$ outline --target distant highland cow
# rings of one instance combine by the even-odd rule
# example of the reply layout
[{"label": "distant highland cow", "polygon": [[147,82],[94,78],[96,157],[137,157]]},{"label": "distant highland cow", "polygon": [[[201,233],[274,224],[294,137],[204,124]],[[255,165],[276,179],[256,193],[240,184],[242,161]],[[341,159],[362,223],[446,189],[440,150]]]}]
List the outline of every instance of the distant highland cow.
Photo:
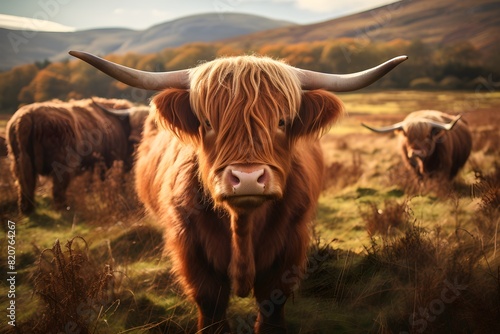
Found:
[{"label": "distant highland cow", "polygon": [[[101,161],[109,168],[117,160],[123,161],[126,169],[131,169],[134,146],[139,140],[143,124],[148,112],[148,107],[134,107],[129,101],[121,100],[96,98],[66,102],[56,100],[23,106],[14,114],[7,124],[7,144],[11,161],[11,169],[17,181],[19,210],[26,215],[34,210],[34,194],[38,175],[51,176],[53,183],[53,199],[57,208],[66,207],[66,189],[74,176],[93,167],[96,162]],[[125,108],[129,110],[113,110]]]},{"label": "distant highland cow", "polygon": [[230,333],[226,313],[231,291],[242,297],[249,295],[252,290],[259,307],[255,328],[256,333],[285,333],[284,304],[303,275],[310,238],[309,224],[314,215],[323,180],[324,164],[318,136],[343,115],[342,101],[328,91],[350,91],[359,89],[377,80],[407,58],[400,57],[364,72],[344,76],[305,71],[265,57],[245,56],[216,59],[189,70],[158,73],[143,72],[121,66],[86,53],[70,52],[126,84],[141,88],[162,90],[151,102],[154,112],[147,121],[136,164],[136,186],[139,197],[165,227],[166,247],[172,259],[174,271],[185,291],[198,305],[198,331],[205,333]]},{"label": "distant highland cow", "polygon": [[410,170],[414,171],[420,179],[425,176],[443,178],[452,180],[467,161],[472,147],[472,139],[471,134],[465,121],[461,119],[461,115],[453,116],[439,111],[427,110],[411,112],[403,121],[386,127],[376,128],[361,124],[372,131],[379,133],[396,132],[399,136],[403,161]]}]

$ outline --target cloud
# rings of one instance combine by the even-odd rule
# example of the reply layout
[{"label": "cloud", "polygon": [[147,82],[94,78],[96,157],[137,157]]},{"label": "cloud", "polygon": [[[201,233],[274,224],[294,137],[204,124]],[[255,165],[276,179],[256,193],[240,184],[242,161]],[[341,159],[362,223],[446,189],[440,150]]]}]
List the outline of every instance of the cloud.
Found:
[{"label": "cloud", "polygon": [[139,18],[169,18],[171,13],[167,11],[158,9],[150,9],[144,8],[140,9],[134,8],[120,8],[122,7],[113,9],[113,14],[122,19],[122,20],[126,18],[130,18],[130,20],[136,20]]},{"label": "cloud", "polygon": [[152,17],[159,18],[166,18],[170,17],[170,13],[167,11],[160,10],[156,9],[152,9],[150,12],[152,16]]},{"label": "cloud", "polygon": [[129,8],[123,8],[119,7],[114,9],[113,12],[114,15],[124,17],[130,17],[131,19],[134,17],[148,17],[148,16],[160,18],[169,17],[170,13],[170,12],[164,10],[156,9],[147,9],[145,8],[141,9],[133,8],[135,9]]},{"label": "cloud", "polygon": [[72,27],[67,26],[54,22],[46,20],[41,20],[39,19],[22,17],[10,15],[0,14],[0,27],[3,28],[15,30],[43,31],[50,32],[69,32],[77,30]]}]

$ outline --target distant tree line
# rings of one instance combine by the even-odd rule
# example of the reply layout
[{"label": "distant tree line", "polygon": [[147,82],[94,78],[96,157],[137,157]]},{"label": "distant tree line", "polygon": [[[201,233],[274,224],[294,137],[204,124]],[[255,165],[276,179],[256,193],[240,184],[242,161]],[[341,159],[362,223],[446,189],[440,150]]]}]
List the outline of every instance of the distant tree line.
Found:
[{"label": "distant tree line", "polygon": [[[306,69],[332,73],[346,73],[359,71],[378,64],[398,55],[408,54],[409,60],[373,85],[369,89],[432,89],[439,90],[476,89],[481,80],[488,78],[500,81],[500,66],[493,56],[484,55],[469,43],[461,43],[439,47],[430,46],[418,41],[408,41],[400,40],[384,43],[372,43],[349,39],[316,42],[291,44],[278,43],[258,46],[216,43],[194,43],[174,48],[168,48],[157,53],[144,55],[131,53],[120,56],[111,54],[107,59],[133,68],[151,71],[166,71],[193,67],[203,61],[208,61],[217,57],[247,54],[265,55],[285,60],[291,65]],[[94,96],[124,98],[136,102],[147,103],[148,98],[154,93],[132,88],[112,79],[79,60],[73,60],[64,62],[52,63],[47,61],[16,67],[8,71],[0,73],[0,112],[12,113],[21,105],[57,98],[63,100]]]}]

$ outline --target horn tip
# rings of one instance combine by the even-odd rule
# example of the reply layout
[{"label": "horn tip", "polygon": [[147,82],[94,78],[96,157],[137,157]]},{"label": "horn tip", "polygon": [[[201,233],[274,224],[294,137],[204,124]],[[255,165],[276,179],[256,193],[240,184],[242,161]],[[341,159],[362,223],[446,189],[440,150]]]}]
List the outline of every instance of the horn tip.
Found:
[{"label": "horn tip", "polygon": [[371,131],[375,131],[372,127],[364,123],[361,123],[361,127],[362,126],[367,129]]},{"label": "horn tip", "polygon": [[399,64],[400,63],[405,61],[409,58],[408,57],[407,55],[400,55],[402,56],[398,56],[394,58],[393,57],[393,61]]},{"label": "horn tip", "polygon": [[82,59],[85,57],[86,53],[81,51],[70,50],[68,53],[72,56],[77,58]]},{"label": "horn tip", "polygon": [[81,51],[71,50],[67,53],[70,55],[77,58],[84,60],[84,58],[94,57],[96,57],[91,54],[87,52]]}]

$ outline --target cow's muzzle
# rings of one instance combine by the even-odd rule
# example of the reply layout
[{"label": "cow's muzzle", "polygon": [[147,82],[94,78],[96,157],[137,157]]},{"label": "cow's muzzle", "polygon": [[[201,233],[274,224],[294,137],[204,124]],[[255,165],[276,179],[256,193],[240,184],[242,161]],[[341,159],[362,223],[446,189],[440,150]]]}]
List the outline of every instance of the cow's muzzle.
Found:
[{"label": "cow's muzzle", "polygon": [[408,160],[410,164],[413,168],[419,177],[421,177],[425,174],[423,158],[421,156],[417,155],[412,155],[412,156],[408,158]]},{"label": "cow's muzzle", "polygon": [[258,195],[263,194],[266,188],[266,184],[269,178],[269,171],[266,172],[266,168],[261,168],[247,171],[235,169],[229,169],[226,177],[228,178],[227,182],[231,184],[234,194],[238,196],[254,195]]},{"label": "cow's muzzle", "polygon": [[267,200],[279,196],[275,189],[272,169],[268,165],[248,164],[236,164],[227,166],[223,172],[221,180],[223,184],[224,193],[223,198],[230,206],[243,207],[255,207],[260,205]]}]

